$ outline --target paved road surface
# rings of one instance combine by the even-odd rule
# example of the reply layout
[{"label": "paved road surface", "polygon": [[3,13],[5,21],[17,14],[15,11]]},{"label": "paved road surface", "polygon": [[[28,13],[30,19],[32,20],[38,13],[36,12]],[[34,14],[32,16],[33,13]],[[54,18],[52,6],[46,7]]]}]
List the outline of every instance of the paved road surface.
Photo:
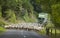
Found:
[{"label": "paved road surface", "polygon": [[39,35],[39,34],[33,31],[29,31],[23,30],[7,30],[7,31],[0,35],[0,38],[48,38],[45,36]]}]

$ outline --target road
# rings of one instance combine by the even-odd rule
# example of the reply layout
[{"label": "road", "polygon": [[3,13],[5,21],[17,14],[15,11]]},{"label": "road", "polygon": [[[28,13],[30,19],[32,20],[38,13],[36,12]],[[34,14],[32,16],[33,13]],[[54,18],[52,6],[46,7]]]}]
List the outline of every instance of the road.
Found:
[{"label": "road", "polygon": [[6,32],[2,33],[0,36],[0,38],[48,38],[45,36],[43,36],[34,31],[30,31],[22,30],[14,30],[10,29],[12,30],[6,30]]}]

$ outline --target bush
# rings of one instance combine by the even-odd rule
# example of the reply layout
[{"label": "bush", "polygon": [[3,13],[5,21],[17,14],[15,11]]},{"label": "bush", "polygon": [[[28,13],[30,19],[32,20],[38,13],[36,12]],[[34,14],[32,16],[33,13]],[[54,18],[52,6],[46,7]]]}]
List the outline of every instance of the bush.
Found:
[{"label": "bush", "polygon": [[6,25],[7,23],[3,20],[5,19],[0,18],[0,26]]},{"label": "bush", "polygon": [[54,4],[56,5],[52,5],[52,17],[54,18],[52,18],[55,25],[55,26],[60,27],[60,4]]},{"label": "bush", "polygon": [[5,19],[9,20],[8,21],[13,23],[16,22],[16,17],[14,11],[10,9],[9,8],[6,12],[5,10],[6,15]]}]

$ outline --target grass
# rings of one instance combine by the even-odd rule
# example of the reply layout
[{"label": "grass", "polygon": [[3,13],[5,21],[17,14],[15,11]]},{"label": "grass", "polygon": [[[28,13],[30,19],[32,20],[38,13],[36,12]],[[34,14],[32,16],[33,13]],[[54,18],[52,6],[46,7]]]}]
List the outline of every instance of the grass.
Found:
[{"label": "grass", "polygon": [[[52,32],[51,38],[60,38],[60,29],[56,28],[56,32],[55,34],[55,29],[53,27]],[[51,32],[51,31],[50,30],[50,32]]]},{"label": "grass", "polygon": [[41,30],[37,32],[42,35],[46,35],[46,33],[45,29]]},{"label": "grass", "polygon": [[[55,29],[52,29],[52,32],[54,35],[55,33]],[[58,29],[56,29],[56,32],[59,33],[60,33],[60,30]],[[51,30],[49,30],[50,31],[51,33]]]},{"label": "grass", "polygon": [[[52,36],[51,34],[51,30],[48,31],[50,32],[49,35],[50,33],[49,38],[60,38],[60,29],[57,29],[56,27],[56,36],[55,33],[55,29],[53,27],[52,32]],[[37,32],[42,35],[46,35],[46,30],[44,29]]]},{"label": "grass", "polygon": [[0,27],[0,33],[5,32],[5,29],[2,27]]}]

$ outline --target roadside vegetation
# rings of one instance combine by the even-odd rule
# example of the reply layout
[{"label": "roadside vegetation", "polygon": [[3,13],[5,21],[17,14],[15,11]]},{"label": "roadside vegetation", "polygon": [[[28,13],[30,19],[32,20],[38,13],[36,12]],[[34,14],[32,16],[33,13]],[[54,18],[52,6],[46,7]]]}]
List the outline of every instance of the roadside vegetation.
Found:
[{"label": "roadside vegetation", "polygon": [[3,27],[0,27],[0,34],[6,31],[5,30]]},{"label": "roadside vegetation", "polygon": [[[0,18],[4,18],[2,20],[4,19],[4,22],[11,23],[24,22],[37,22],[38,14],[42,12],[47,13],[51,15],[51,21],[56,25],[54,26],[59,27],[60,25],[60,1],[58,0],[5,0],[7,1],[3,0],[0,0]],[[1,23],[0,24],[2,24],[4,23],[0,21]]]},{"label": "roadside vegetation", "polygon": [[[49,36],[47,35],[49,38],[60,38],[60,29],[56,28],[56,32],[55,34],[55,29],[52,29],[52,34],[51,32],[51,28],[49,31]],[[46,29],[39,31],[39,34],[46,35]]]}]

